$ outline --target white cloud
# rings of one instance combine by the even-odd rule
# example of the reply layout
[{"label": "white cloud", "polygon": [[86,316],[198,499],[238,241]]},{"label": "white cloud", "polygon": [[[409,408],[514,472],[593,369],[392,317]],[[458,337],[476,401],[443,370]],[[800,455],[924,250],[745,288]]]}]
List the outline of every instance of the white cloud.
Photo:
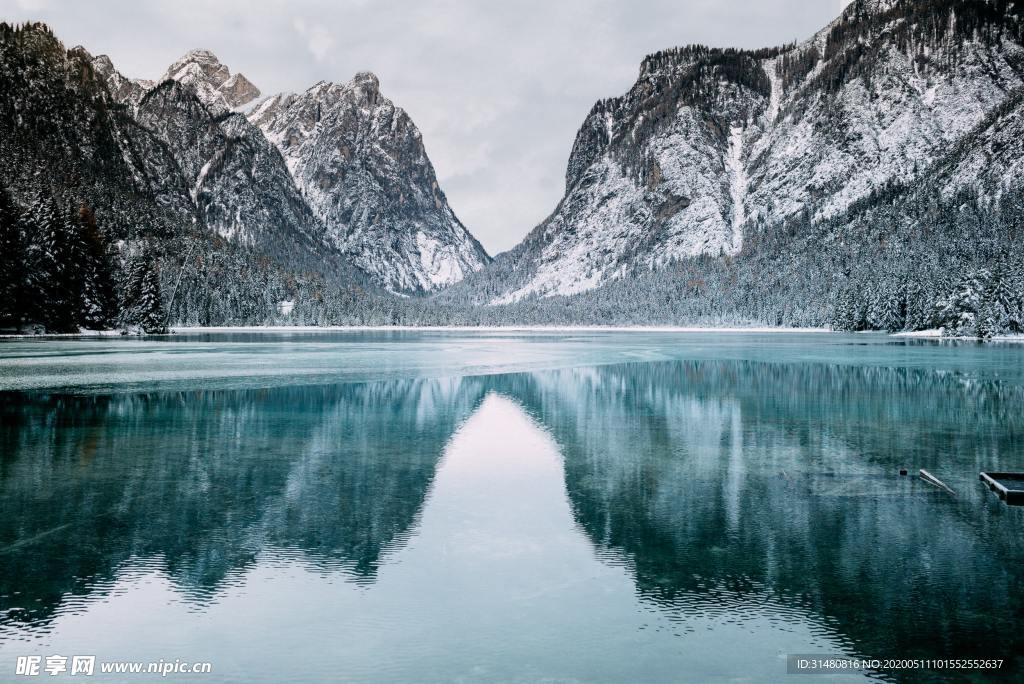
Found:
[{"label": "white cloud", "polygon": [[330,33],[324,28],[319,26],[311,27],[301,18],[297,18],[293,20],[293,27],[306,41],[309,52],[320,62],[326,61],[331,54],[334,47],[334,40]]}]

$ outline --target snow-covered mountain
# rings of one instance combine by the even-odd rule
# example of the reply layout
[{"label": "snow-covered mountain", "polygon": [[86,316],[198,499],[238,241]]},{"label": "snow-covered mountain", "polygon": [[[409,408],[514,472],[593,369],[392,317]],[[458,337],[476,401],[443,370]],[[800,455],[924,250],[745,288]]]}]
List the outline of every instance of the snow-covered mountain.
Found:
[{"label": "snow-covered mountain", "polygon": [[[684,257],[739,255],[761,229],[804,214],[814,223],[837,217],[858,201],[897,183],[911,188],[915,179],[941,182],[946,194],[968,187],[993,197],[1019,182],[1019,105],[1015,94],[1024,84],[1024,33],[1020,3],[1012,0],[854,0],[835,21],[804,43],[759,51],[722,50],[695,46],[662,51],[644,59],[637,82],[625,95],[597,102],[578,133],[567,168],[565,196],[550,217],[492,269],[503,279],[480,287],[494,303],[515,301],[529,295],[571,294],[590,290],[616,278],[661,267]],[[983,149],[971,145],[985,127]]]},{"label": "snow-covered mountain", "polygon": [[[162,80],[139,93],[147,85],[123,77],[104,56],[92,59],[97,75],[104,81],[111,96],[131,104],[134,121],[164,145],[164,149],[172,156],[195,211],[210,230],[224,239],[248,246],[267,245],[283,241],[304,241],[313,246],[322,242],[322,226],[305,204],[281,157],[260,131],[241,114],[232,112],[228,107],[259,92],[250,83],[248,91],[224,88],[231,81],[249,83],[240,75],[228,76],[229,72],[209,51],[191,51],[167,70],[176,78]],[[151,161],[152,155],[142,154],[137,157],[142,167]],[[167,170],[159,168],[149,175],[167,177]],[[128,134],[129,141],[137,143],[140,136]]]},{"label": "snow-covered mountain", "polygon": [[[209,50],[191,50],[168,68],[154,94],[174,81],[195,95],[212,117],[213,126],[199,126],[190,134],[163,112],[139,106],[139,118],[159,132],[176,126],[175,139],[166,141],[186,159],[195,197],[204,197],[216,208],[218,232],[227,237],[250,237],[254,226],[270,227],[276,212],[261,209],[253,217],[244,206],[271,202],[298,215],[303,202],[312,212],[303,232],[342,255],[380,285],[394,292],[422,292],[453,284],[490,261],[483,249],[455,216],[437,182],[417,128],[405,112],[381,95],[376,76],[362,72],[346,84],[319,83],[301,94],[280,94],[266,99],[250,111],[248,120],[230,114],[252,104],[260,91],[241,74],[234,74]],[[219,128],[224,140],[245,141],[249,155],[227,155],[225,145],[216,143],[201,151],[189,135],[202,137]],[[124,93],[131,103],[167,99],[136,95],[137,84],[114,74],[107,80],[113,92]],[[245,178],[247,158],[259,156],[261,173]],[[234,179],[224,193],[217,193],[216,180]],[[239,164],[224,166],[224,159],[233,159]],[[277,164],[273,157],[283,157],[286,164]]]},{"label": "snow-covered mountain", "polygon": [[241,74],[234,74],[209,50],[191,50],[171,65],[156,84],[123,77],[105,56],[90,59],[114,99],[132,107],[137,121],[160,138],[178,162],[192,197],[210,227],[222,237],[249,244],[298,234],[345,258],[381,286],[395,292],[423,292],[455,283],[490,261],[481,246],[456,217],[440,189],[419,132],[406,113],[381,95],[376,77],[363,72],[344,85],[319,83],[300,95],[282,94],[266,99],[246,117],[237,113],[255,101],[261,91]]},{"label": "snow-covered mountain", "polygon": [[[384,98],[372,73],[242,105],[257,89],[206,51],[189,52],[157,83],[124,77],[106,57],[65,48],[44,24],[0,25],[0,205],[8,248],[0,267],[17,270],[27,306],[6,318],[70,330],[83,321],[104,326],[116,317],[113,282],[132,284],[133,264],[159,279],[168,313],[153,320],[199,324],[555,323],[829,325],[842,329],[917,330],[943,327],[957,335],[1024,333],[1024,256],[1019,239],[1024,207],[1024,0],[854,0],[835,21],[803,43],[755,51],[686,47],[656,52],[642,61],[639,78],[627,94],[596,103],[576,137],[566,172],[566,194],[552,214],[514,249],[491,261],[450,209],[409,115]],[[84,287],[103,294],[102,316],[80,316],[56,294]],[[49,281],[68,272],[63,254],[92,254],[76,276],[54,289]],[[64,307],[48,317],[34,303],[49,298]],[[400,294],[431,292],[431,297],[395,297]]]},{"label": "snow-covered mountain", "polygon": [[311,209],[324,224],[327,242],[346,254],[352,262],[394,292],[426,291],[453,284],[490,261],[485,251],[453,213],[438,183],[419,132],[407,113],[381,94],[377,77],[364,71],[345,84],[320,82],[301,94],[279,94],[264,101],[248,116],[279,149]]},{"label": "snow-covered mountain", "polygon": [[[135,285],[147,277],[146,324],[156,331],[167,321],[199,325],[283,322],[312,324],[381,323],[423,319],[422,299],[397,297],[385,292],[417,293],[455,282],[490,260],[448,206],[410,117],[379,94],[375,77],[363,74],[344,86],[320,84],[303,95],[274,97],[259,108],[259,121],[275,141],[241,111],[254,104],[260,90],[205,50],[193,50],[171,65],[159,81],[128,78],[105,56],[92,56],[83,46],[67,50],[45,24],[32,23],[15,26],[0,22],[0,210],[5,213],[0,240],[13,245],[0,264],[3,290],[17,289],[12,306],[0,307],[0,325],[40,324],[48,329],[69,331],[81,324],[107,326],[134,316],[142,291]],[[52,293],[84,288],[88,293],[64,302]],[[281,130],[303,143],[279,150]],[[86,255],[69,265],[61,254]],[[11,274],[3,264],[26,263]],[[57,273],[68,278],[50,287]]]},{"label": "snow-covered mountain", "polygon": [[[0,192],[6,212],[1,229],[11,243],[6,260],[24,264],[12,274],[0,268],[4,289],[15,288],[13,313],[0,311],[0,317],[16,327],[27,322],[67,332],[80,324],[111,325],[136,309],[134,283],[148,273],[150,299],[168,311],[152,311],[155,330],[167,321],[199,324],[265,322],[281,317],[305,322],[362,322],[375,315],[385,294],[324,240],[323,225],[306,204],[278,150],[243,115],[202,102],[194,88],[171,79],[154,84],[127,78],[105,57],[93,57],[81,46],[68,51],[44,24],[0,25]],[[84,292],[67,300],[52,293]],[[63,276],[54,288],[43,285]]]},{"label": "snow-covered mountain", "polygon": [[208,50],[190,50],[167,69],[160,81],[174,80],[192,89],[203,103],[219,112],[228,109],[243,107],[257,98],[261,91],[241,73],[231,74],[230,69]]}]

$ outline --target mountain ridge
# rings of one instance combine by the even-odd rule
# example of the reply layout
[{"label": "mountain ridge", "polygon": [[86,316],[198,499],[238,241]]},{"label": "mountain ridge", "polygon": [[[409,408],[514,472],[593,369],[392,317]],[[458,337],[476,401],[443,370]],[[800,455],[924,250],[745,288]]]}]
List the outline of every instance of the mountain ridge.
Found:
[{"label": "mountain ridge", "polygon": [[[437,183],[419,132],[405,113],[382,95],[375,75],[362,71],[345,84],[320,82],[303,93],[272,95],[244,115],[216,101],[207,104],[187,83],[126,80],[104,57],[63,48],[46,27],[0,28],[0,138],[0,181],[31,228],[13,237],[53,240],[54,206],[73,207],[65,233],[89,238],[71,251],[96,253],[95,237],[102,235],[116,276],[151,303],[156,272],[169,322],[197,325],[253,323],[738,325],[827,326],[847,330],[946,330],[949,334],[988,337],[1001,332],[1024,333],[1024,255],[1018,241],[1024,218],[1024,4],[1017,0],[895,0],[883,3],[856,0],[828,25],[803,42],[756,51],[690,46],[659,51],[642,59],[637,80],[625,94],[595,102],[575,138],[566,170],[564,195],[551,214],[517,246],[491,260],[455,216]],[[191,55],[210,69],[187,68],[222,85],[229,81],[211,53]]]},{"label": "mountain ridge", "polygon": [[487,302],[506,305],[528,296],[574,295],[638,271],[661,268],[676,259],[740,254],[746,236],[759,226],[787,220],[810,208],[816,221],[839,215],[847,206],[889,182],[927,167],[1024,83],[1021,25],[1015,2],[999,0],[980,3],[950,0],[932,2],[855,0],[835,20],[804,42],[759,50],[737,50],[691,46],[666,50],[645,57],[634,86],[622,96],[598,101],[582,124],[567,165],[565,195],[552,214],[506,257],[524,262],[511,269],[518,275]]}]

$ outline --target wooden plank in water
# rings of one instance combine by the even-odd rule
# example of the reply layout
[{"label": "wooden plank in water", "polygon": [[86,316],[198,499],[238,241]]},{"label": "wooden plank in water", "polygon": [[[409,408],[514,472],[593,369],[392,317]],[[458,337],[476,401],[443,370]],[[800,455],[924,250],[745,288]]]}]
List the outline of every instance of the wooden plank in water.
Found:
[{"label": "wooden plank in water", "polygon": [[951,495],[956,496],[955,492],[944,483],[926,470],[922,468],[919,472],[919,476],[925,481],[930,484],[944,490]]},{"label": "wooden plank in water", "polygon": [[1012,505],[1024,505],[1024,473],[994,472],[982,472],[978,478],[983,482],[1003,500]]}]

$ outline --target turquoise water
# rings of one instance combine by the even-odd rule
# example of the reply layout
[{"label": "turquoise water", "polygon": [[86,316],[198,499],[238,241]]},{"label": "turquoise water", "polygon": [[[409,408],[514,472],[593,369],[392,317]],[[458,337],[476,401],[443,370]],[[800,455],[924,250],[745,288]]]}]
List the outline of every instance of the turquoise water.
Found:
[{"label": "turquoise water", "polygon": [[[168,675],[170,681],[775,681],[786,678],[787,654],[828,654],[883,658],[1002,658],[1003,670],[970,677],[1020,680],[1024,659],[1024,508],[1008,508],[978,482],[978,471],[1024,470],[1024,347],[899,340],[878,335],[354,332],[350,333],[222,334],[128,340],[0,341],[0,681],[32,681],[14,674],[18,655],[95,654],[98,661],[210,661],[212,675]],[[963,680],[964,674],[931,672],[868,672],[869,678]],[[897,471],[927,468],[956,491],[955,497]]]}]

